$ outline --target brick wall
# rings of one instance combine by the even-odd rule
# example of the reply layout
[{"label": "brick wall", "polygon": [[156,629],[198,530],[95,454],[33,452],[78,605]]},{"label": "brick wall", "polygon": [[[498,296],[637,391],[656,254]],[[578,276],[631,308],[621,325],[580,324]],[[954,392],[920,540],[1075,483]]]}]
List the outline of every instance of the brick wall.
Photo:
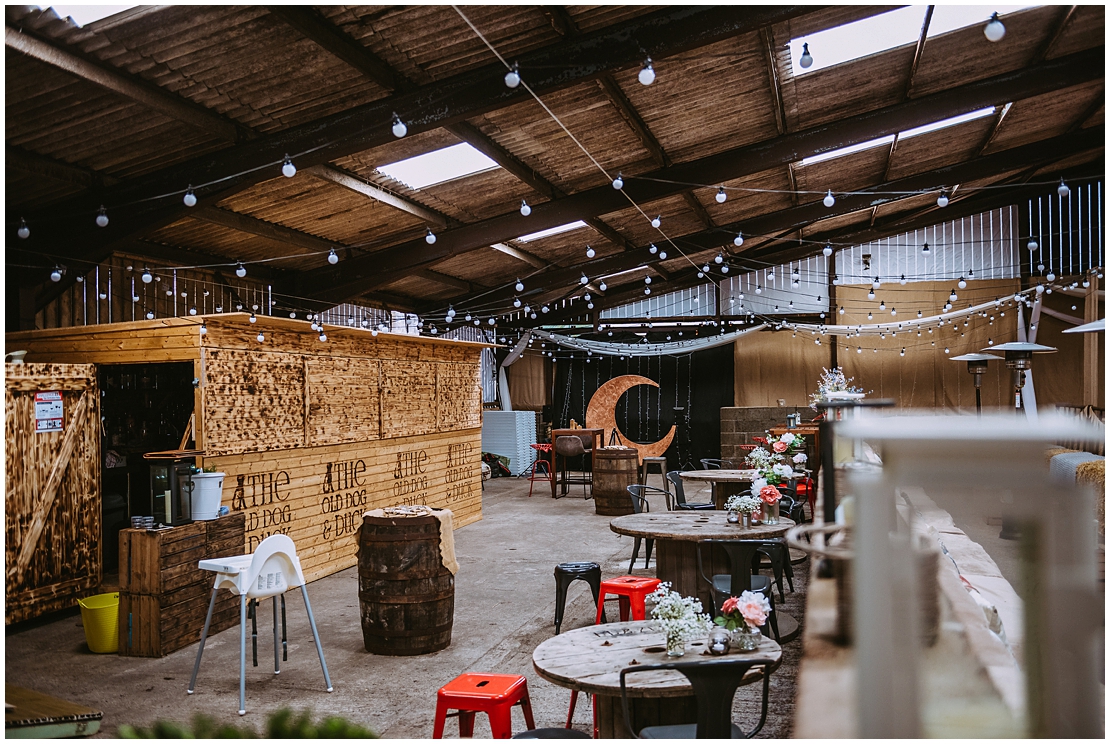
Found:
[{"label": "brick wall", "polygon": [[[724,407],[720,408],[721,444],[721,458],[733,460],[739,467],[744,458],[739,446],[743,444],[752,444],[752,436],[764,436],[766,431],[773,426],[785,426],[788,413],[800,413],[803,422],[807,422],[817,414],[807,406],[778,406],[774,407]],[[807,444],[807,453],[812,461],[816,453],[812,451],[812,441]]]}]

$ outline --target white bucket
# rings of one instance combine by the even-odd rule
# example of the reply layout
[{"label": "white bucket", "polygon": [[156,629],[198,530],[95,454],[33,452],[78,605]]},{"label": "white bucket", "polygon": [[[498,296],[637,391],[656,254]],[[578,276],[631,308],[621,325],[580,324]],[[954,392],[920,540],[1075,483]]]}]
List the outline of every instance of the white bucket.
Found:
[{"label": "white bucket", "polygon": [[191,501],[191,514],[194,521],[214,520],[218,518],[218,514],[222,498],[222,486],[225,473],[221,472],[202,472],[191,475],[194,485]]}]

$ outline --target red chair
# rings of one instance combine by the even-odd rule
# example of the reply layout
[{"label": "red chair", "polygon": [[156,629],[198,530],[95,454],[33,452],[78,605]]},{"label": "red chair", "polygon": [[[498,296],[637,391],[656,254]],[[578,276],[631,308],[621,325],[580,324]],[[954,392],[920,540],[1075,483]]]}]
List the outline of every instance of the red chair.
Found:
[{"label": "red chair", "polygon": [[805,498],[808,502],[810,509],[810,518],[812,519],[815,513],[816,493],[817,492],[816,485],[812,477],[806,477],[798,482],[795,488],[797,495],[801,498]]},{"label": "red chair", "polygon": [[[548,482],[554,480],[549,460],[543,458],[545,454],[550,453],[552,446],[550,443],[539,443],[530,445],[537,452],[537,458],[531,465],[529,479],[530,482],[529,493],[530,498],[535,481]],[[536,471],[543,471],[539,476]]]},{"label": "red chair", "polygon": [[[526,678],[520,675],[464,673],[438,690],[433,739],[442,739],[447,716],[459,716],[460,737],[473,737],[475,712],[484,712],[488,715],[493,739],[508,739],[512,737],[511,708],[518,704],[522,707],[527,729],[535,729],[527,686]],[[457,713],[447,713],[453,709]]]},{"label": "red chair", "polygon": [[645,598],[655,590],[661,582],[658,578],[630,576],[623,576],[613,579],[602,581],[595,624],[601,623],[602,618],[604,601],[609,594],[617,595],[619,599],[620,615],[621,621],[633,620],[646,620]]}]

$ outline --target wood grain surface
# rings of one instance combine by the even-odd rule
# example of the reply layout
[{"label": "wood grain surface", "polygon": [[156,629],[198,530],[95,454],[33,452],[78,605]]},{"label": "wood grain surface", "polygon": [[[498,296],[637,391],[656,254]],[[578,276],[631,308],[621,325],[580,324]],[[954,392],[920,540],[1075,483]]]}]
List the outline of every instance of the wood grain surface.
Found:
[{"label": "wood grain surface", "polygon": [[746,529],[737,524],[727,522],[727,512],[712,510],[705,511],[663,512],[636,514],[617,517],[610,521],[610,529],[619,534],[657,539],[695,542],[708,539],[764,539],[782,536],[795,524],[791,519],[781,517],[777,525],[758,525]]}]

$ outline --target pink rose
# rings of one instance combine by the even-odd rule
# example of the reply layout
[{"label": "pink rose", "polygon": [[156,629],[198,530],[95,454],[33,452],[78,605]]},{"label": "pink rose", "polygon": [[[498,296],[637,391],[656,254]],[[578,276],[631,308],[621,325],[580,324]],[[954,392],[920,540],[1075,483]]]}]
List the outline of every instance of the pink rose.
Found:
[{"label": "pink rose", "polygon": [[762,626],[766,621],[768,612],[763,603],[767,602],[760,597],[758,600],[753,597],[742,602],[738,602],[738,608],[741,615],[749,626],[754,627]]},{"label": "pink rose", "polygon": [[764,503],[771,504],[777,503],[781,499],[782,494],[775,486],[767,485],[760,489],[759,496]]},{"label": "pink rose", "polygon": [[781,453],[786,452],[789,446],[781,441],[776,441],[773,445],[773,450],[777,453]]}]

